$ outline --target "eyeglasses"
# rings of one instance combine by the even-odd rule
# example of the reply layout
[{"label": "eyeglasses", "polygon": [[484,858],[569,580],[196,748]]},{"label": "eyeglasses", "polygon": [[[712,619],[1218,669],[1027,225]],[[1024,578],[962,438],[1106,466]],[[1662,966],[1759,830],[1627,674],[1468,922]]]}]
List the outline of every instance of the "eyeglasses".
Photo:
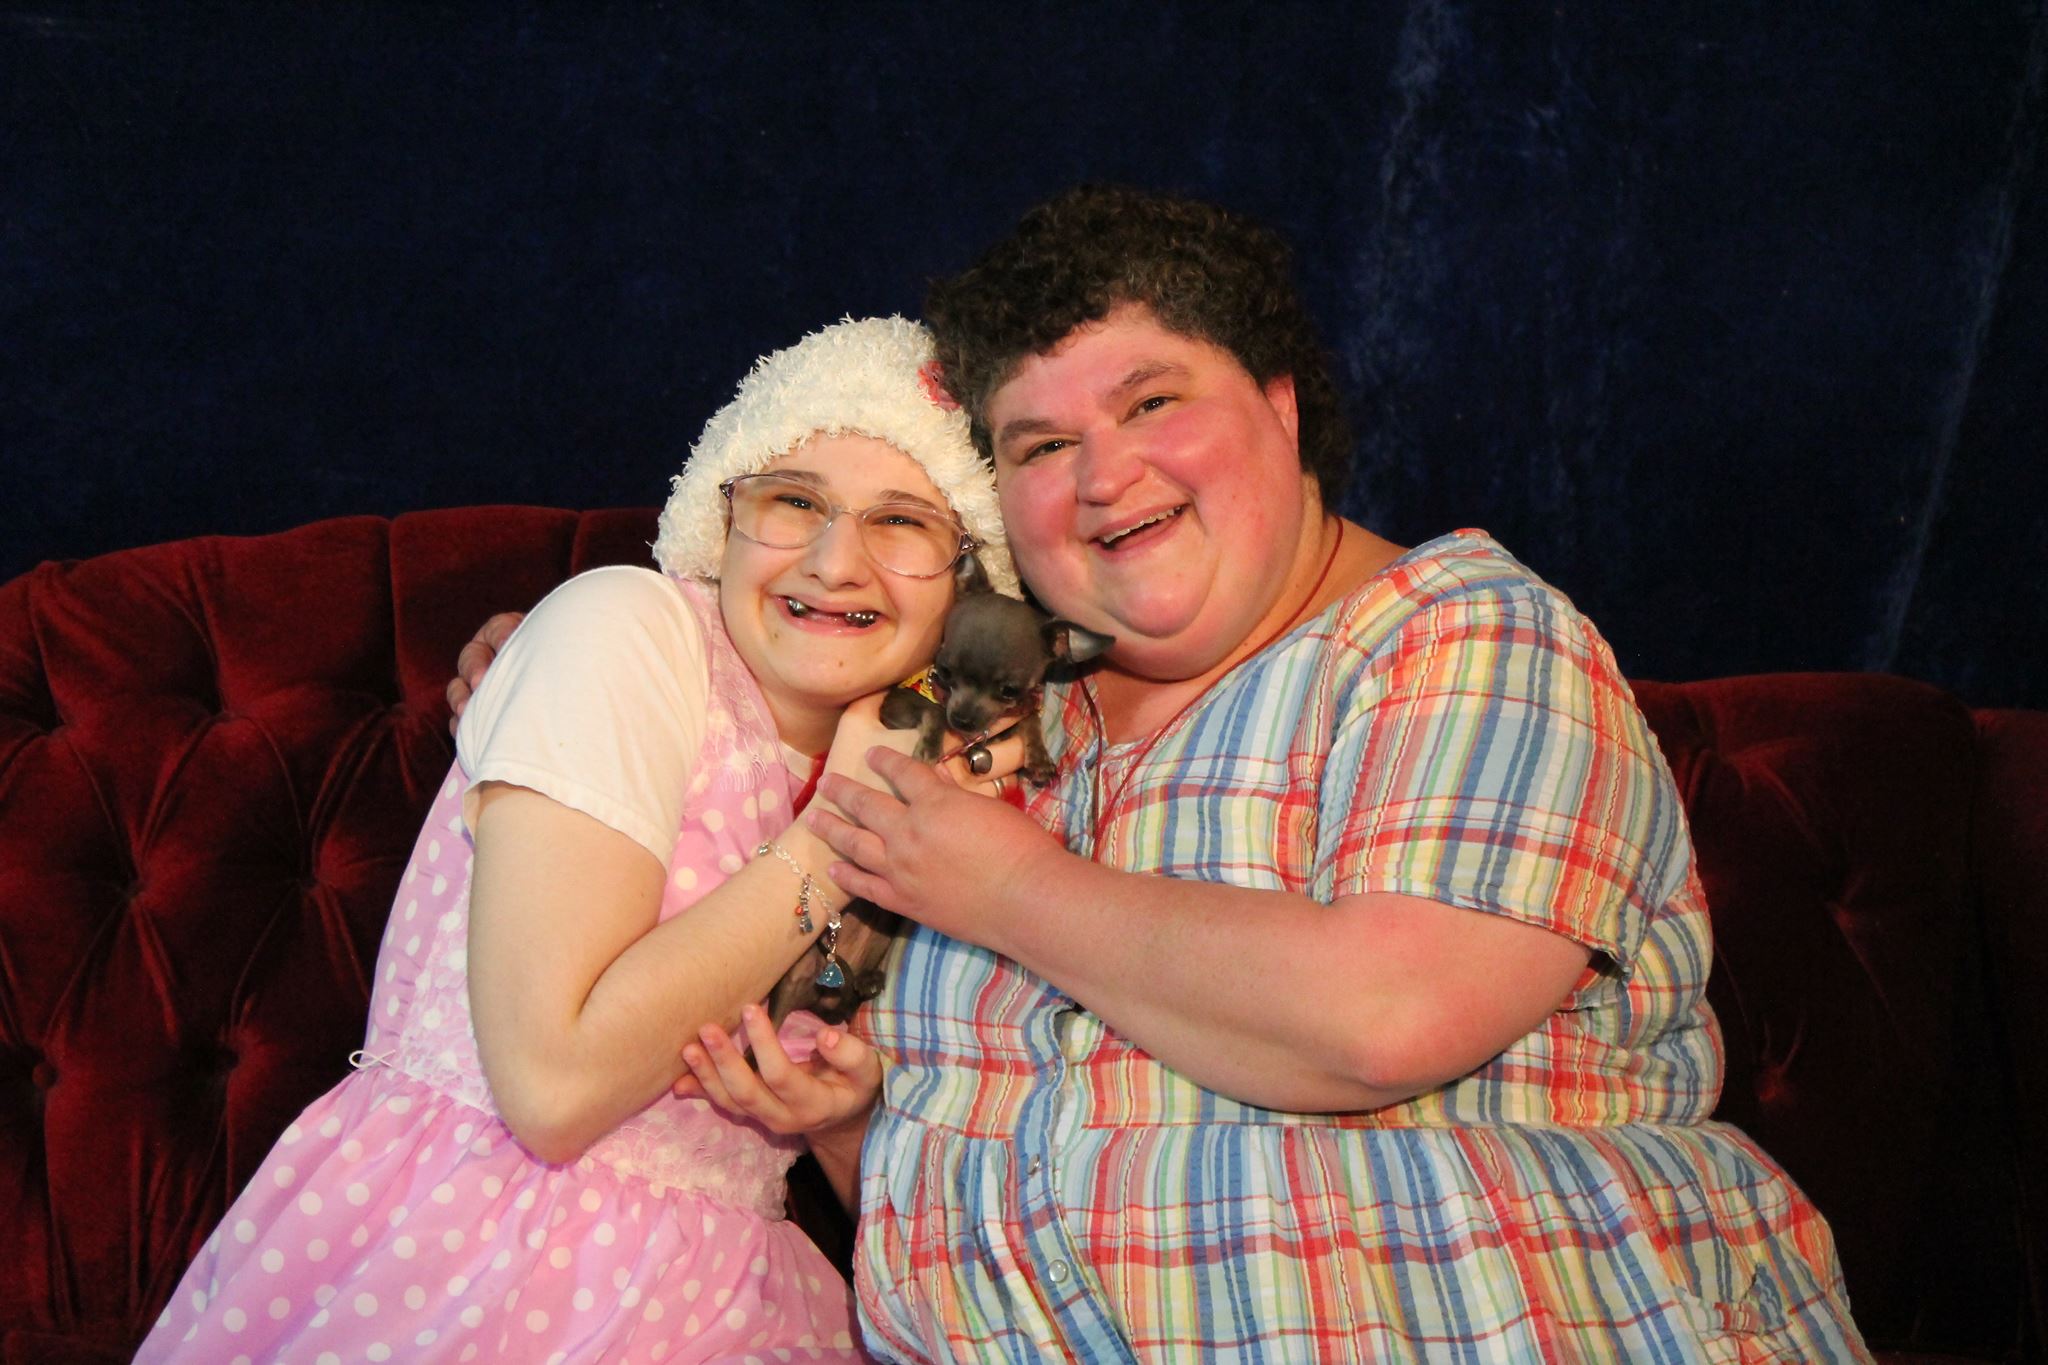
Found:
[{"label": "eyeglasses", "polygon": [[832,503],[814,484],[784,475],[760,472],[723,481],[718,488],[729,504],[732,529],[746,539],[771,548],[798,549],[816,542],[840,514],[855,515],[864,547],[878,566],[906,577],[931,578],[947,571],[965,554],[977,548],[978,542],[946,513],[919,502],[886,502],[857,510]]}]

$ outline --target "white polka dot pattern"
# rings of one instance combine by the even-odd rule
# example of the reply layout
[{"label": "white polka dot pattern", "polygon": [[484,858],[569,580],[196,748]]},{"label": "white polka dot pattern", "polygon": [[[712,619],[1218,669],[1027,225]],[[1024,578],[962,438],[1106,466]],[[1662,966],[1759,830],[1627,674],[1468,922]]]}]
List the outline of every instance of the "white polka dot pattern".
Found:
[{"label": "white polka dot pattern", "polygon": [[[187,1274],[137,1360],[188,1365],[226,1362],[404,1360],[554,1362],[856,1361],[849,1291],[804,1235],[781,1217],[784,1175],[795,1145],[726,1119],[706,1103],[662,1098],[572,1163],[552,1167],[529,1157],[493,1113],[469,1022],[465,968],[471,845],[460,820],[460,771],[440,790],[408,868],[380,955],[364,1051],[370,1060],[293,1122]],[[789,818],[789,780],[762,703],[713,617],[708,630],[715,696],[735,699],[708,732],[679,837],[660,915],[666,919],[718,885]],[[817,1021],[799,1020],[786,1033],[793,1050],[805,1055]],[[702,616],[709,599],[685,595]]]}]

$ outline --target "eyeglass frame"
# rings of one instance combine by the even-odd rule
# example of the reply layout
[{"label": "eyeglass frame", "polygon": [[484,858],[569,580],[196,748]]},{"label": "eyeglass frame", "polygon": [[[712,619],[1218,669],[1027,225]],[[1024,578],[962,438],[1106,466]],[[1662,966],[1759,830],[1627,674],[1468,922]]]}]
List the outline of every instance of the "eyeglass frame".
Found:
[{"label": "eyeglass frame", "polygon": [[[752,543],[772,549],[805,549],[821,540],[841,514],[851,512],[860,528],[860,539],[863,550],[878,568],[901,577],[923,580],[935,578],[955,568],[963,558],[981,548],[982,542],[968,531],[948,509],[942,509],[920,502],[891,501],[872,504],[862,509],[839,505],[814,484],[776,471],[757,471],[730,477],[716,485],[727,506],[727,523],[729,531]],[[758,479],[775,479],[802,487],[811,492],[830,512],[812,539],[793,546],[778,546],[755,538],[739,530],[732,512],[734,490],[741,482]],[[866,541],[866,513],[890,506],[924,507],[943,517],[959,534],[954,554],[943,566],[929,573],[918,574],[890,567],[875,556]]]}]

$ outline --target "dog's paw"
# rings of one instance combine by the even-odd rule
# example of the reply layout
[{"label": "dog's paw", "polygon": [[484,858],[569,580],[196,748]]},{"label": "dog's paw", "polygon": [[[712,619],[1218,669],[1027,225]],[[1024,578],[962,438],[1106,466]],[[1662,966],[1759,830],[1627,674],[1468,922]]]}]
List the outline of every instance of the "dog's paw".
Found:
[{"label": "dog's paw", "polygon": [[878,717],[886,728],[900,730],[919,728],[927,715],[937,711],[937,704],[913,689],[900,686],[891,689],[884,697]]}]

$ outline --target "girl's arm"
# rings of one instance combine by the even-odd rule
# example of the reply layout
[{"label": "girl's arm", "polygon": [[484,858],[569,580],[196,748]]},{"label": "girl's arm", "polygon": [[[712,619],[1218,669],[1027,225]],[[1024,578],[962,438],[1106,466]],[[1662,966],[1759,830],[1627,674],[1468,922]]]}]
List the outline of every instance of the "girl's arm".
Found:
[{"label": "girl's arm", "polygon": [[[596,819],[533,790],[504,782],[484,782],[477,792],[469,954],[471,1008],[483,1067],[502,1117],[527,1149],[547,1161],[568,1161],[686,1075],[683,1048],[708,1027],[733,1028],[743,1007],[759,1001],[824,927],[825,914],[815,913],[809,935],[797,930],[798,872],[772,853],[755,858],[687,909],[657,924],[666,870],[645,846]],[[881,727],[879,694],[852,704],[842,718],[825,770],[858,789],[881,782],[867,764],[871,746],[911,746],[916,733]],[[832,851],[799,821],[775,840],[837,905],[849,897],[829,880]],[[997,773],[1007,772],[1021,757],[1013,747],[998,752]]]},{"label": "girl's arm", "polygon": [[[599,821],[533,790],[493,781],[478,788],[469,952],[471,1005],[481,1061],[501,1115],[522,1143],[545,1161],[566,1162],[666,1090],[685,1071],[681,1047],[708,1024],[733,1024],[743,1003],[760,999],[810,940],[796,929],[797,872],[773,855],[756,858],[685,911],[656,925],[666,870],[643,846]],[[800,826],[777,841],[837,898],[825,875],[831,852]]]},{"label": "girl's arm", "polygon": [[[811,940],[797,927],[798,872],[774,854],[758,857],[668,922],[658,923],[668,856],[683,815],[682,796],[702,747],[710,673],[696,608],[671,583],[646,570],[601,569],[568,581],[535,608],[466,714],[457,740],[464,767],[477,780],[464,809],[475,844],[467,969],[480,1058],[503,1117],[529,1149],[548,1160],[570,1160],[682,1075],[681,1047],[707,1022],[733,1022],[742,1003],[759,999]],[[873,782],[864,757],[874,731],[848,724],[828,761],[829,770]],[[826,852],[804,830],[792,828],[777,841],[829,890]]]},{"label": "girl's arm", "polygon": [[[600,570],[567,583],[537,607],[464,720],[459,740],[466,769],[481,778],[466,810],[475,840],[468,970],[472,1012],[483,1066],[503,1117],[529,1149],[548,1160],[570,1160],[684,1074],[681,1048],[707,1024],[732,1025],[742,1004],[762,998],[826,922],[817,913],[811,937],[797,931],[798,873],[774,854],[758,857],[683,912],[657,925],[666,872],[660,850],[675,832],[690,761],[699,750],[706,675],[694,620],[665,580],[638,570]],[[911,745],[915,733],[883,730],[875,697],[850,706],[838,727],[827,770],[861,783],[878,782],[864,758],[871,744]],[[838,904],[846,900],[827,879],[830,851],[800,826],[777,840]],[[603,822],[566,802],[612,813]]]}]

